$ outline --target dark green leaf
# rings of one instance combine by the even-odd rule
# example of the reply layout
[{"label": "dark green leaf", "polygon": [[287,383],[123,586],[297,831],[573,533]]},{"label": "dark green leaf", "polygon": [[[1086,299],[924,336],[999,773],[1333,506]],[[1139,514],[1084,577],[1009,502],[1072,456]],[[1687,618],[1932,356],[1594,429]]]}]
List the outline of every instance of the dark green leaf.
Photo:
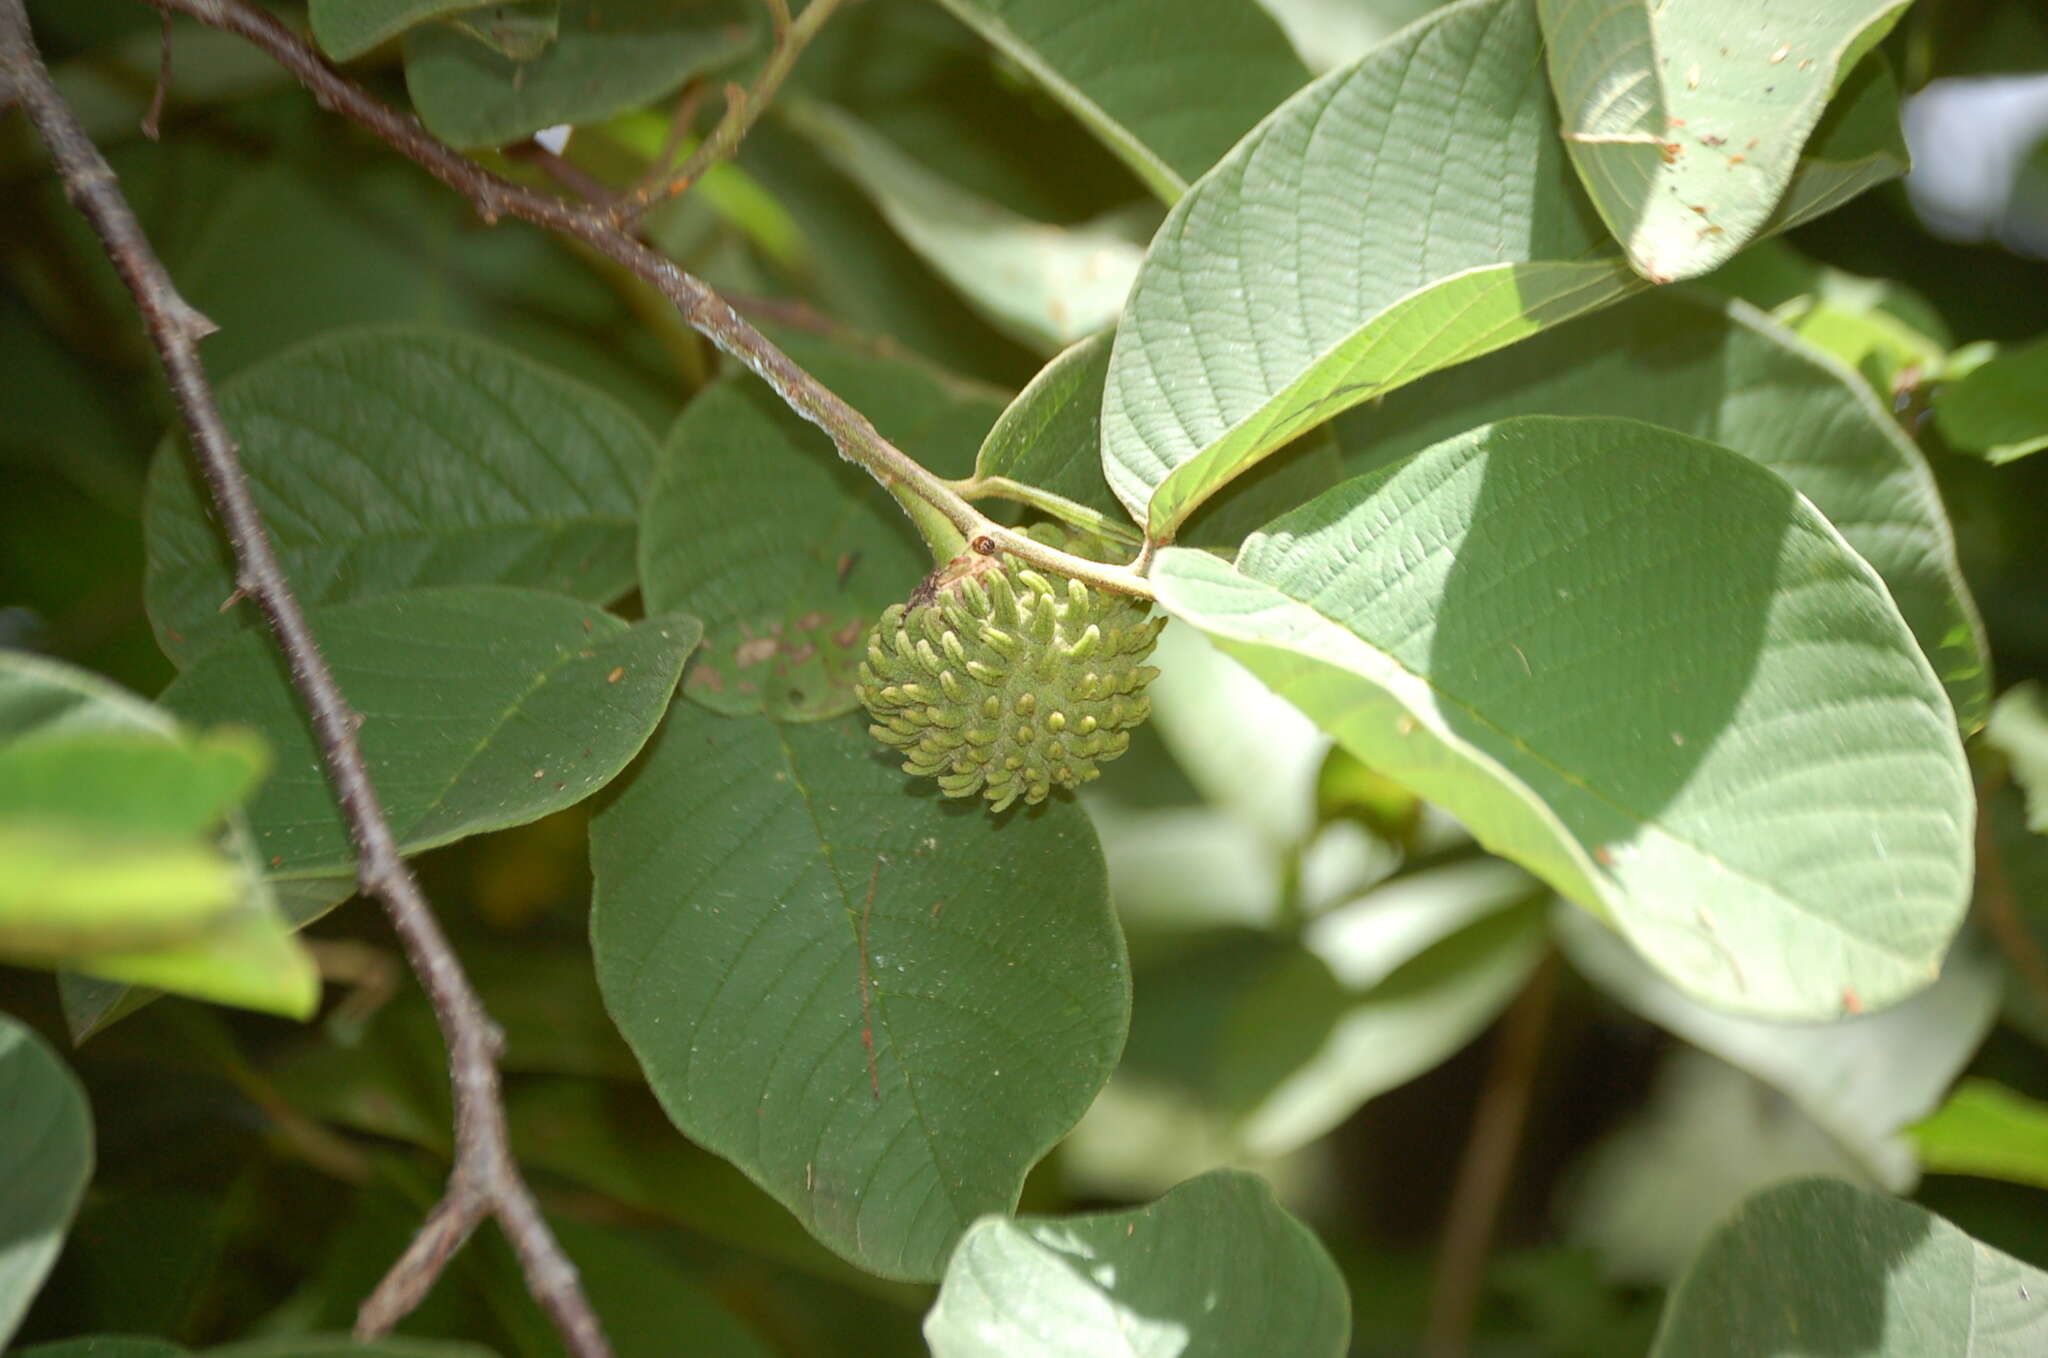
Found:
[{"label": "dark green leaf", "polygon": [[69,1070],[31,1030],[5,1015],[0,1015],[0,1148],[0,1347],[13,1333],[55,1259],[93,1168],[93,1130],[84,1091]]},{"label": "dark green leaf", "polygon": [[2048,1103],[2028,1098],[1990,1080],[1965,1079],[1933,1115],[1909,1129],[1925,1170],[1936,1173],[1967,1174],[2048,1188]]},{"label": "dark green leaf", "polygon": [[223,1345],[205,1350],[198,1358],[495,1358],[489,1349],[469,1343],[393,1337],[360,1343],[344,1335],[289,1335]]},{"label": "dark green leaf", "polygon": [[[646,498],[641,537],[641,586],[649,609],[687,611],[705,620],[705,645],[683,682],[686,696],[727,715],[763,712],[783,720],[822,720],[856,706],[851,687],[870,625],[889,604],[906,597],[932,562],[901,508],[864,473],[841,460],[825,435],[795,415],[751,374],[735,374],[693,400],[670,435]],[[998,406],[978,388],[962,388],[908,362],[813,346],[796,350],[800,360],[920,462],[944,475],[961,474]]]},{"label": "dark green leaf", "polygon": [[1264,1182],[1242,1172],[1218,1171],[1187,1182],[1145,1208],[1086,1216],[991,1218],[975,1223],[955,1253],[924,1329],[935,1358],[1122,1358],[1136,1354],[1199,1358],[1238,1358],[1255,1353],[1295,1358],[1336,1358],[1348,1350],[1351,1310],[1344,1280],[1312,1232],[1281,1208]]},{"label": "dark green leaf", "polygon": [[[342,691],[365,719],[357,734],[388,818],[407,854],[538,818],[591,796],[631,761],[659,719],[700,630],[696,620],[668,615],[630,626],[591,606],[557,594],[476,586],[414,591],[311,611],[310,621]],[[275,877],[320,878],[351,870],[356,857],[302,712],[266,637],[246,635],[215,649],[164,693],[165,706],[193,721],[236,721],[261,731],[278,753],[278,770],[248,808],[259,851]]]},{"label": "dark green leaf", "polygon": [[1155,194],[1171,203],[1257,121],[1307,81],[1306,70],[1273,20],[1253,0],[941,0],[948,8],[1019,64],[1124,161]]},{"label": "dark green leaf", "polygon": [[308,16],[314,37],[328,56],[338,61],[349,60],[419,24],[492,5],[496,0],[310,0]]},{"label": "dark green leaf", "polygon": [[1727,450],[1630,420],[1530,417],[1483,428],[1340,487],[1250,538],[1234,566],[1183,548],[1162,553],[1153,572],[1163,606],[1204,630],[1367,762],[1453,812],[1487,845],[1614,922],[1673,984],[1711,1003],[1761,1016],[1816,1019],[1892,1003],[1932,982],[1968,897],[1972,795],[1951,708],[1879,579],[1807,503],[1773,475]]},{"label": "dark green leaf", "polygon": [[2048,1274],[1979,1243],[1923,1208],[1870,1194],[1835,1180],[1803,1180],[1767,1190],[1752,1198],[1710,1238],[1670,1296],[1651,1358],[1726,1358],[1735,1354],[1799,1358],[2020,1358],[2048,1347]]},{"label": "dark green leaf", "polygon": [[607,1004],[671,1116],[690,1138],[733,1160],[838,1253],[885,1277],[932,1278],[970,1221],[1014,1206],[1025,1170],[1071,1127],[1108,1075],[1123,1041],[1130,996],[1123,942],[1108,906],[1105,870],[1084,813],[1064,800],[1001,818],[938,798],[898,773],[856,720],[790,726],[721,717],[678,703],[627,788],[593,823],[593,943]]},{"label": "dark green leaf", "polygon": [[[552,590],[600,604],[631,588],[638,498],[654,458],[653,441],[625,410],[601,394],[483,340],[452,331],[389,328],[339,332],[254,367],[222,390],[221,409],[254,483],[257,502],[302,603],[334,603],[431,585],[502,584]],[[184,665],[255,623],[252,608],[221,609],[234,589],[232,566],[179,439],[166,440],[152,467],[146,517],[150,616],[166,652]]]},{"label": "dark green leaf", "polygon": [[555,124],[597,122],[621,110],[665,96],[691,78],[733,61],[753,43],[749,10],[726,0],[560,0],[557,40],[532,61],[517,61],[451,25],[433,25],[412,30],[405,43],[406,83],[420,117],[438,137],[465,148],[503,145]]},{"label": "dark green leaf", "polygon": [[1007,477],[1083,504],[1114,520],[1125,519],[1125,511],[1103,477],[1100,456],[1100,407],[1114,333],[1107,331],[1070,346],[1052,359],[1010,403],[989,431],[977,457],[975,471],[978,476]]},{"label": "dark green leaf", "polygon": [[1338,419],[1335,426],[1350,471],[1382,467],[1483,422],[1526,414],[1628,416],[1718,443],[1771,469],[1809,499],[1879,573],[1946,687],[1965,733],[1982,725],[1989,698],[1989,656],[1934,479],[1914,444],[1857,378],[1740,303],[1720,303],[1681,291],[1659,291],[1464,365],[1430,376]]},{"label": "dark green leaf", "polygon": [[168,1341],[134,1336],[94,1336],[59,1341],[17,1351],[15,1358],[182,1358],[188,1351]]}]

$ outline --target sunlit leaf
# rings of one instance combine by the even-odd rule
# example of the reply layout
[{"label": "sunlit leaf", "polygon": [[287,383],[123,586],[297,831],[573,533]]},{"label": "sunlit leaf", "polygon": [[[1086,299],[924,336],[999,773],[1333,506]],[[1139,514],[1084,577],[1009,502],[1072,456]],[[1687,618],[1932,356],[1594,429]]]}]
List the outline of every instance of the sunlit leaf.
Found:
[{"label": "sunlit leaf", "polygon": [[1292,1358],[1337,1358],[1349,1346],[1350,1304],[1344,1280],[1313,1234],[1279,1206],[1261,1179],[1222,1170],[1185,1183],[1145,1208],[1083,1216],[991,1218],[976,1223],[955,1252],[924,1330],[934,1358],[1226,1358],[1255,1353],[1285,1354]]},{"label": "sunlit leaf", "polygon": [[977,807],[945,803],[896,772],[857,720],[783,726],[676,705],[626,788],[593,822],[593,944],[607,1005],[671,1116],[691,1139],[734,1161],[839,1254],[884,1277],[935,1278],[958,1236],[976,1217],[1013,1208],[1025,1170],[1075,1123],[1114,1065],[1130,1011],[1128,969],[1094,838],[1079,807],[1058,801],[998,820]]},{"label": "sunlit leaf", "polygon": [[1973,1175],[2048,1188],[2048,1103],[2028,1098],[1987,1079],[1965,1079],[1934,1114],[1911,1128],[1909,1133],[1928,1172]]},{"label": "sunlit leaf", "polygon": [[1452,811],[1485,843],[1614,923],[1673,984],[1706,1001],[1759,1016],[1822,1018],[1892,1003],[1932,982],[1969,893],[1972,798],[1951,708],[1878,578],[1808,504],[1777,478],[1729,451],[1630,420],[1533,418],[1489,426],[1340,487],[1249,539],[1234,566],[1183,548],[1162,552],[1153,573],[1160,599],[1321,723],[1363,760]]},{"label": "sunlit leaf", "polygon": [[2038,681],[2030,680],[2016,685],[2000,696],[1985,727],[1986,739],[2008,757],[2013,779],[2022,788],[2027,808],[2027,826],[2037,833],[2048,834],[2048,695]]}]

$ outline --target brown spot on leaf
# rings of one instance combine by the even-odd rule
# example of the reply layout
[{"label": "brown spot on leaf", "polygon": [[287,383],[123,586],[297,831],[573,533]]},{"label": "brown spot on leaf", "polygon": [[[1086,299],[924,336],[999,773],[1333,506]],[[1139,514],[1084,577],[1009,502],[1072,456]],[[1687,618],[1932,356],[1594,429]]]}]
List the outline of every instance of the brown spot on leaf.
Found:
[{"label": "brown spot on leaf", "polygon": [[742,642],[735,650],[734,654],[737,665],[744,670],[763,663],[773,657],[779,648],[779,643],[772,638],[756,638]]},{"label": "brown spot on leaf", "polygon": [[616,684],[623,678],[625,671],[623,667],[615,667],[607,674],[607,683],[612,684]]}]

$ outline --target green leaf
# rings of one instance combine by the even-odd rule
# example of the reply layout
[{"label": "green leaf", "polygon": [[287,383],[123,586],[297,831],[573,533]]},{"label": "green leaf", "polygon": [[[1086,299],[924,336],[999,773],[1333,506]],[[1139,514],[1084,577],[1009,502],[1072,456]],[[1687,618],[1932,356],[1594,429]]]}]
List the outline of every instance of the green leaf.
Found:
[{"label": "green leaf", "polygon": [[2048,338],[2020,348],[2001,352],[1936,393],[1933,406],[1937,427],[1952,448],[1977,454],[1993,464],[2003,464],[2048,447]]},{"label": "green leaf", "polygon": [[[416,327],[339,331],[254,366],[221,390],[221,411],[253,482],[257,504],[302,603],[314,606],[435,585],[492,583],[552,590],[604,604],[632,588],[637,506],[656,451],[644,429],[610,398],[490,343],[456,332]],[[149,563],[146,589],[151,619],[166,653],[183,666],[257,623],[254,608],[221,609],[235,590],[233,567],[179,438],[166,439],[152,466],[145,521]]]},{"label": "green leaf", "polygon": [[934,1358],[1231,1358],[1252,1353],[1285,1354],[1292,1358],[1335,1358],[1348,1350],[1351,1305],[1344,1280],[1314,1234],[1278,1205],[1265,1181],[1244,1173],[1218,1171],[1184,1183],[1150,1205],[1129,1211],[1062,1217],[989,1218],[976,1223],[955,1252],[924,1330]]},{"label": "green leaf", "polygon": [[1028,72],[1128,165],[1153,193],[1172,203],[1242,135],[1304,82],[1308,74],[1275,23],[1253,0],[940,0],[955,14]]},{"label": "green leaf", "polygon": [[1828,1180],[1804,1180],[1769,1189],[1752,1198],[1709,1239],[1671,1295],[1650,1358],[1724,1358],[1735,1353],[1805,1358],[2020,1358],[2048,1345],[2048,1274],[1979,1243],[1926,1210]]},{"label": "green leaf", "polygon": [[[840,459],[828,438],[797,416],[751,374],[734,374],[704,391],[686,409],[666,443],[643,509],[640,573],[644,598],[651,611],[689,611],[705,622],[705,647],[684,679],[685,696],[728,716],[762,712],[781,720],[817,720],[848,712],[858,705],[851,688],[871,624],[889,604],[902,600],[931,568],[931,559],[901,508],[864,473]],[[974,446],[998,409],[982,390],[944,381],[920,365],[813,345],[796,347],[795,357],[919,462],[943,475],[963,473]]]},{"label": "green leaf", "polygon": [[[234,867],[235,890],[230,909],[214,918],[203,934],[178,945],[66,957],[70,969],[126,985],[149,985],[213,1001],[299,1017],[309,1016],[319,1001],[319,979],[311,957],[294,941],[260,866],[241,810],[228,811],[225,850]],[[0,653],[0,742],[50,748],[82,742],[156,741],[171,748],[190,748],[193,738],[167,713],[86,672],[21,653]],[[154,783],[108,792],[146,826],[194,829],[198,812],[188,803],[179,821],[177,808],[154,805]],[[222,782],[248,776],[234,771],[245,755],[225,754],[225,780],[211,782],[214,792],[200,802],[218,807]],[[65,795],[91,791],[83,782]]]},{"label": "green leaf", "polygon": [[1824,1024],[1772,1023],[1713,1010],[1687,997],[1662,980],[1613,933],[1578,909],[1560,904],[1554,923],[1557,939],[1576,969],[1621,1005],[1778,1090],[1826,1132],[1873,1182],[1892,1191],[1907,1192],[1917,1179],[1917,1166],[1904,1129],[1930,1112],[1975,1053],[1997,1017],[2003,978],[1994,959],[1975,947],[1958,946],[1933,985],[1890,1009]]},{"label": "green leaf", "polygon": [[231,915],[243,895],[242,865],[217,842],[224,819],[257,782],[269,762],[261,744],[239,731],[175,742],[140,733],[89,733],[14,740],[0,747],[0,953],[47,963],[95,953],[144,949],[192,941]]},{"label": "green leaf", "polygon": [[1103,476],[1099,452],[1102,398],[1114,333],[1107,330],[1070,346],[1048,362],[1003,411],[987,435],[977,456],[975,476],[1005,477],[1052,492],[1093,509],[1115,521],[1125,518],[1125,511]]},{"label": "green leaf", "polygon": [[2037,680],[2028,680],[2007,690],[1997,701],[1984,730],[1987,741],[2005,754],[2010,764],[2011,776],[2024,795],[2028,828],[2037,834],[2048,834],[2048,693]]},{"label": "green leaf", "polygon": [[1073,1125],[1114,1066],[1128,1020],[1130,989],[1122,937],[1110,912],[1103,863],[1084,813],[1065,800],[1002,818],[941,800],[895,771],[856,720],[783,726],[756,719],[727,719],[678,703],[625,791],[593,821],[593,944],[607,1005],[673,1120],[691,1139],[730,1159],[798,1216],[818,1239],[863,1268],[893,1278],[933,1278],[970,1221],[1014,1207],[1025,1170]]},{"label": "green leaf", "polygon": [[10,1338],[55,1260],[93,1168],[93,1128],[85,1093],[74,1076],[31,1029],[0,1013],[0,1107],[7,1111],[0,1119],[0,1347]]},{"label": "green leaf", "polygon": [[476,1344],[395,1336],[361,1343],[345,1335],[287,1335],[222,1345],[202,1351],[201,1358],[495,1358],[491,1350]]},{"label": "green leaf", "polygon": [[1550,78],[1560,109],[1564,143],[1593,202],[1639,273],[1658,283],[1705,274],[1763,233],[1795,172],[1800,154],[1837,85],[1903,13],[1909,0],[1825,0],[1791,8],[1761,0],[1689,0],[1676,4],[1636,0],[1538,0]]},{"label": "green leaf", "polygon": [[787,121],[810,139],[831,162],[862,188],[897,233],[997,329],[1036,351],[1050,354],[1114,323],[1144,254],[1129,223],[1114,216],[1069,227],[1034,221],[961,188],[920,164],[860,121],[825,104],[790,103],[780,110]]},{"label": "green leaf", "polygon": [[1915,445],[1856,377],[1744,305],[1667,289],[1425,379],[1339,418],[1335,426],[1350,471],[1381,467],[1481,423],[1523,414],[1626,415],[1714,442],[1767,466],[1809,499],[1880,575],[1947,689],[1965,733],[1981,726],[1989,703],[1989,659],[1983,631],[1956,558],[1955,540],[1932,475]]},{"label": "green leaf", "polygon": [[532,61],[517,61],[448,24],[413,29],[405,41],[406,83],[417,113],[435,135],[466,149],[514,142],[550,125],[589,123],[668,94],[692,78],[735,60],[754,43],[749,11],[726,0],[560,0],[557,40]]},{"label": "green leaf", "polygon": [[313,34],[323,51],[335,61],[348,61],[415,26],[493,5],[497,0],[310,0],[308,16]]},{"label": "green leaf", "polygon": [[[1568,169],[1541,70],[1534,0],[1469,0],[1433,13],[1360,60],[1304,89],[1244,140],[1170,212],[1141,270],[1116,339],[1103,407],[1103,468],[1118,495],[1155,540],[1171,539],[1194,508],[1254,463],[1326,418],[1431,372],[1505,346],[1646,286],[1617,253]],[[1887,88],[1859,99],[1837,135],[1824,135],[1779,216],[1781,229],[1902,168]]]},{"label": "green leaf", "polygon": [[1340,487],[1250,538],[1234,566],[1183,548],[1161,553],[1153,574],[1163,607],[1200,628],[1364,760],[1457,815],[1481,841],[1610,921],[1678,988],[1723,1008],[1787,1019],[1836,1017],[1848,992],[1872,1010],[1931,983],[1968,898],[1972,796],[1950,706],[1878,578],[1800,496],[1754,463],[1706,443],[1628,420],[1533,417],[1485,427]]},{"label": "green leaf", "polygon": [[92,1336],[59,1341],[16,1351],[16,1358],[183,1358],[189,1351],[165,1340],[132,1336]]},{"label": "green leaf", "polygon": [[1963,1080],[1934,1114],[1911,1128],[1909,1134],[1918,1149],[1924,1168],[1933,1173],[1967,1174],[2048,1188],[2048,1104],[2019,1094],[1992,1081],[1976,1078]]},{"label": "green leaf", "polygon": [[[584,603],[532,591],[473,586],[418,591],[311,610],[309,620],[343,693],[364,719],[357,737],[402,852],[411,854],[477,833],[522,824],[581,801],[609,782],[636,754],[660,718],[700,629],[694,619],[666,615],[630,626]],[[278,771],[248,807],[258,849],[276,878],[320,878],[354,870],[355,850],[325,778],[316,744],[267,638],[249,635],[227,643],[187,670],[163,695],[165,706],[195,722],[237,721],[260,731],[278,753]]]}]

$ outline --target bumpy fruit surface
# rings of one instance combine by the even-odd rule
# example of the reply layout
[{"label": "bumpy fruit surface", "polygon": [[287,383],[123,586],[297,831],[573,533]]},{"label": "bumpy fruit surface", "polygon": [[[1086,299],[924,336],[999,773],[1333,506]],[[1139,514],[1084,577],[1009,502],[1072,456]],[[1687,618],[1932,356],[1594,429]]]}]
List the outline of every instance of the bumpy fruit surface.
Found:
[{"label": "bumpy fruit surface", "polygon": [[904,771],[933,777],[950,797],[985,796],[997,812],[1020,799],[1035,804],[1057,787],[1072,788],[1100,776],[1098,765],[1123,753],[1150,709],[1143,690],[1158,671],[1144,663],[1165,620],[1146,618],[1144,604],[1066,580],[1058,586],[1034,570],[970,553],[935,571],[908,603],[891,606],[871,633],[856,691],[873,718],[872,734],[905,755]]}]

